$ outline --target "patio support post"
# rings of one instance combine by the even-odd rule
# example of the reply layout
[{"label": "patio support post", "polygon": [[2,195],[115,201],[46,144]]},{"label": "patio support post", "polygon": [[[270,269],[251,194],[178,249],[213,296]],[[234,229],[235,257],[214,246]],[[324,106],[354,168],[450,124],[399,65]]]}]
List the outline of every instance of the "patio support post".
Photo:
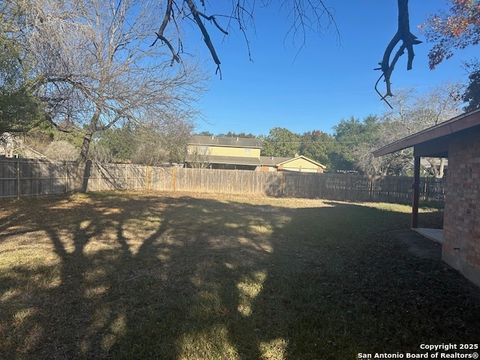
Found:
[{"label": "patio support post", "polygon": [[418,228],[418,211],[419,207],[420,185],[420,162],[421,156],[414,156],[414,177],[413,190],[412,213],[412,219],[411,228]]}]

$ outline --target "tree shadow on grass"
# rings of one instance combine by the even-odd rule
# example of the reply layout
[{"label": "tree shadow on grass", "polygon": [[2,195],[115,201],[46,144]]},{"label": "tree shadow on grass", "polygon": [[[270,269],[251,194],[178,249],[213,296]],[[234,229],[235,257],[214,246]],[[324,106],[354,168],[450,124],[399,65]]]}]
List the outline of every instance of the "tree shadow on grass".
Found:
[{"label": "tree shadow on grass", "polygon": [[[410,218],[409,214],[386,211],[350,204],[330,203],[332,208],[308,208],[296,210],[289,223],[280,230],[280,235],[288,239],[271,257],[268,279],[252,307],[254,314],[261,314],[259,318],[268,319],[264,314],[280,304],[281,322],[277,328],[259,332],[265,336],[260,343],[273,345],[287,342],[285,359],[341,359],[354,358],[358,352],[370,353],[374,352],[419,351],[419,344],[456,343],[478,341],[480,333],[480,291],[459,274],[441,262],[413,257],[405,245],[396,239],[395,230],[408,228]],[[434,214],[424,214],[424,223],[431,226],[438,222]]]},{"label": "tree shadow on grass", "polygon": [[391,230],[409,227],[409,214],[350,204],[331,202],[322,207],[283,207],[281,199],[262,204],[215,200],[211,198],[125,195],[116,193],[20,203],[10,216],[18,220],[0,231],[0,257],[6,256],[0,267],[0,353],[3,358],[83,358],[248,359],[349,358],[362,351],[416,349],[421,342],[476,341],[480,324],[480,308],[476,289],[455,272],[439,262],[413,258],[392,236]]}]

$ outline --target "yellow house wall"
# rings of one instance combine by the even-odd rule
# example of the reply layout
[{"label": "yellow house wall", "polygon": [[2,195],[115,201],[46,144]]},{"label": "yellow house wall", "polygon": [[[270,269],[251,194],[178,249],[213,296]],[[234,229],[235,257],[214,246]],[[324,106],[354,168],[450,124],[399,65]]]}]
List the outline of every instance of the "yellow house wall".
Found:
[{"label": "yellow house wall", "polygon": [[313,170],[316,172],[319,168],[320,167],[304,159],[300,158],[287,162],[281,166],[283,170],[288,170],[297,171],[300,169],[303,171]]},{"label": "yellow house wall", "polygon": [[299,168],[295,168],[283,167],[282,170],[285,171],[306,172],[304,173],[314,173],[323,172],[322,170],[314,169]]},{"label": "yellow house wall", "polygon": [[257,158],[260,157],[260,149],[244,148],[231,147],[209,146],[208,147],[207,151],[205,151],[205,147],[201,146],[189,145],[188,147],[188,151],[190,154],[197,153],[201,155],[224,156],[249,157]]}]

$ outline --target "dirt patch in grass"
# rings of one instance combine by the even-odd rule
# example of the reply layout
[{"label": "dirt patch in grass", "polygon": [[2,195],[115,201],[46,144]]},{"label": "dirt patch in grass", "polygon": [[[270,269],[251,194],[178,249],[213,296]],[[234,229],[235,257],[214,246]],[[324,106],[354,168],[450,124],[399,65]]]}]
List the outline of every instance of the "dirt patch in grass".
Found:
[{"label": "dirt patch in grass", "polygon": [[[41,359],[115,358],[210,359],[352,359],[359,352],[388,351],[416,351],[420,343],[465,343],[479,341],[480,313],[479,290],[453,270],[436,259],[412,256],[406,245],[395,239],[395,230],[408,228],[410,218],[408,206],[380,204],[350,204],[331,201],[181,194],[100,193],[57,198],[44,198],[2,202],[0,216],[0,358]],[[422,215],[423,226],[439,225],[438,213],[426,210]]]}]

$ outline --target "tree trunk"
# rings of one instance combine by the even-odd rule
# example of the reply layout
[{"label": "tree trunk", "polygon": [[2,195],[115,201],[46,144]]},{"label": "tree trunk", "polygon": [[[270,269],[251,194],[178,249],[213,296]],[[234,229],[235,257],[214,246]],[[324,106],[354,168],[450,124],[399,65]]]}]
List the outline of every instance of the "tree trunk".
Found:
[{"label": "tree trunk", "polygon": [[91,160],[87,160],[85,163],[83,170],[81,192],[86,193],[88,189],[88,184],[91,172],[92,165],[92,161]]},{"label": "tree trunk", "polygon": [[89,149],[92,138],[94,133],[97,129],[97,125],[100,117],[101,111],[99,108],[97,108],[91,119],[87,132],[84,137],[81,149],[80,157],[80,161],[84,163],[88,160]]},{"label": "tree trunk", "polygon": [[86,192],[88,188],[88,182],[90,175],[92,164],[91,160],[88,159],[89,151],[90,146],[93,135],[97,129],[97,125],[100,117],[101,111],[99,108],[97,108],[91,119],[88,129],[83,139],[80,155],[80,164],[84,164],[83,174],[82,187],[81,191]]},{"label": "tree trunk", "polygon": [[89,132],[84,136],[82,146],[81,145],[80,159],[82,163],[86,162],[88,158],[89,150],[90,145],[93,134]]},{"label": "tree trunk", "polygon": [[88,188],[88,183],[90,175],[91,167],[91,160],[88,159],[89,148],[91,143],[92,133],[88,132],[84,137],[81,149],[80,157],[79,170],[83,165],[83,172],[82,181],[81,192],[86,193]]}]

